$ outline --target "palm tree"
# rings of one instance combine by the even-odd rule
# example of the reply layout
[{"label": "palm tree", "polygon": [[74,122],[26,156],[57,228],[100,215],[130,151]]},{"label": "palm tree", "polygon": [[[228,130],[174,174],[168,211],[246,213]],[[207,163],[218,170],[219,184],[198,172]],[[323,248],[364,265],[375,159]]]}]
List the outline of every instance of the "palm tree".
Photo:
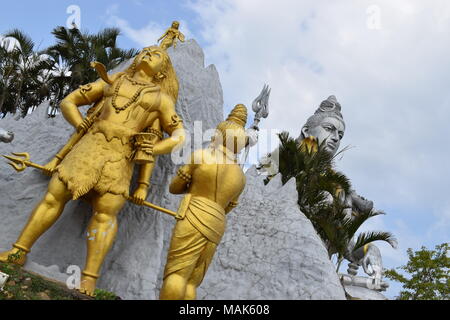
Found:
[{"label": "palm tree", "polygon": [[31,38],[18,29],[14,29],[4,35],[5,38],[13,40],[16,44],[12,47],[3,46],[0,50],[2,59],[1,66],[1,71],[2,78],[0,88],[0,109],[2,113],[20,111],[20,116],[25,116],[30,108],[37,106],[45,99],[47,93],[44,88],[44,82],[46,75],[52,64],[42,52],[34,52],[35,45]]},{"label": "palm tree", "polygon": [[[93,61],[98,61],[105,65],[107,70],[111,70],[122,62],[135,56],[138,52],[136,49],[124,50],[117,47],[117,37],[121,34],[118,28],[108,28],[103,30],[96,34],[91,35],[86,33],[82,33],[77,27],[70,29],[60,26],[55,28],[52,32],[56,39],[57,43],[53,46],[49,47],[46,52],[48,53],[59,67],[66,65],[67,72],[54,80],[54,85],[59,86],[58,93],[61,88],[65,88],[65,92],[61,94],[57,94],[57,101],[68,92],[75,90],[80,85],[95,81],[98,77],[97,73],[91,68],[90,63]],[[70,81],[68,82],[68,76],[70,76]]]},{"label": "palm tree", "polygon": [[389,232],[364,232],[359,234],[355,243],[353,240],[360,226],[369,219],[384,212],[372,210],[362,211],[354,207],[351,217],[346,213],[345,208],[341,195],[350,193],[351,183],[345,175],[333,169],[334,160],[343,150],[334,156],[326,151],[323,144],[318,145],[316,139],[311,137],[304,139],[300,145],[286,132],[279,134],[280,141],[279,158],[279,170],[282,176],[283,184],[292,178],[296,179],[298,198],[298,204],[301,210],[311,221],[317,232],[324,242],[330,258],[337,253],[338,268],[341,261],[355,251],[372,242],[380,240],[386,241],[393,245],[395,241],[394,237]]},{"label": "palm tree", "polygon": [[[0,114],[4,116],[8,112],[15,113],[20,110],[20,116],[25,116],[30,108],[35,108],[45,99],[49,99],[51,110],[48,115],[53,114],[62,99],[70,92],[76,89],[81,85],[97,80],[98,74],[90,67],[90,62],[98,61],[104,64],[109,71],[124,61],[133,57],[139,52],[135,49],[124,50],[117,47],[117,38],[121,32],[115,28],[105,29],[96,34],[81,33],[78,28],[68,29],[64,27],[58,27],[53,30],[52,34],[56,37],[57,43],[42,52],[35,52],[35,44],[29,37],[19,30],[15,29],[7,33],[0,43]],[[3,41],[8,38],[12,41]],[[12,46],[13,41],[16,45]]]}]

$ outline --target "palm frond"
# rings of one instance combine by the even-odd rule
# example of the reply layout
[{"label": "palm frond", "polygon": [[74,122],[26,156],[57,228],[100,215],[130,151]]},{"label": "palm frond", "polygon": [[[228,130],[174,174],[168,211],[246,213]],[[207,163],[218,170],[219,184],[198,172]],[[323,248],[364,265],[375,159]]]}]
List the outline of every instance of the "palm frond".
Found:
[{"label": "palm frond", "polygon": [[361,248],[367,244],[371,243],[375,241],[385,241],[389,243],[393,248],[397,248],[397,241],[395,237],[390,233],[389,232],[373,231],[369,231],[371,232],[364,232],[359,234],[354,247],[352,251],[355,251],[360,248]]},{"label": "palm frond", "polygon": [[4,36],[13,38],[17,40],[21,48],[17,48],[21,53],[22,55],[27,56],[33,53],[33,50],[35,45],[32,39],[19,29],[13,29],[5,34]]}]

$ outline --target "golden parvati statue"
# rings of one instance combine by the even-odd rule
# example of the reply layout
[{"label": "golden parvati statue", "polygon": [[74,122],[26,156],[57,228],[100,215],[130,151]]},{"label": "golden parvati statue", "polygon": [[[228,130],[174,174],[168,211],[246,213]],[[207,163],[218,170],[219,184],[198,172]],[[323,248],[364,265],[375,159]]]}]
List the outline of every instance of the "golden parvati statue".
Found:
[{"label": "golden parvati statue", "polygon": [[[112,245],[117,232],[117,215],[128,199],[138,204],[142,204],[147,196],[151,174],[155,163],[151,157],[171,152],[173,148],[183,143],[185,136],[181,120],[175,112],[175,105],[178,95],[178,81],[168,54],[158,46],[146,47],[138,54],[133,63],[126,71],[109,76],[104,72],[99,72],[102,78],[93,83],[81,87],[67,96],[61,103],[61,110],[66,120],[80,132],[86,132],[65,157],[58,156],[45,166],[45,170],[53,175],[43,198],[37,205],[12,250],[0,254],[0,261],[7,261],[10,255],[21,256],[15,262],[22,265],[36,240],[57,221],[68,201],[82,198],[90,202],[94,212],[88,227],[87,252],[86,263],[82,274],[80,291],[93,296],[100,269],[105,257]],[[136,190],[130,198],[129,191],[135,157],[139,157],[140,169]],[[97,116],[83,118],[78,107],[93,103],[100,108]],[[138,138],[144,133],[150,133],[153,138],[147,139]],[[163,140],[162,131],[171,136]]]},{"label": "golden parvati statue", "polygon": [[237,155],[247,144],[248,140],[244,127],[247,120],[247,108],[243,105],[237,105],[226,120],[219,124],[212,142],[208,148],[196,151],[191,155],[189,163],[180,167],[170,186],[170,192],[176,194],[187,193],[180,205],[177,215],[177,222],[174,228],[171,241],[164,273],[164,280],[160,295],[160,299],[196,299],[196,290],[202,281],[212,260],[217,247],[224,233],[226,225],[226,215],[237,205],[237,201],[245,186],[246,178],[237,160]]},{"label": "golden parvati statue", "polygon": [[172,46],[175,48],[177,44],[177,39],[184,43],[185,39],[185,38],[183,34],[179,31],[179,22],[177,21],[173,21],[171,27],[167,29],[163,35],[158,39],[158,42],[162,40],[160,47],[165,50]]}]

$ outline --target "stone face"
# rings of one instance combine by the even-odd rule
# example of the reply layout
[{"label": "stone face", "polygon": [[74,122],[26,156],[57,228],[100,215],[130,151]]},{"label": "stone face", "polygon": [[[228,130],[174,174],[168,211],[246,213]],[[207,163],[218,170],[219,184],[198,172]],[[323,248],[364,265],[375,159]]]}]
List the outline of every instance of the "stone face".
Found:
[{"label": "stone face", "polygon": [[[282,188],[279,176],[266,186],[252,168],[247,174],[247,186],[240,200],[240,205],[228,215],[228,227],[210,268],[198,293],[198,299],[345,299],[344,294],[333,265],[328,259],[326,251],[311,224],[297,208],[295,185],[292,180]],[[98,287],[115,293],[123,299],[158,299],[174,219],[162,213],[128,203],[119,214],[119,231],[115,242],[104,263]],[[222,90],[218,74],[214,66],[204,67],[203,50],[192,40],[168,50],[180,82],[179,100],[176,107],[187,128],[192,134],[195,120],[202,121],[202,130],[213,128],[223,119],[223,105]],[[65,272],[70,265],[77,265],[83,270],[86,252],[86,228],[91,215],[91,206],[81,201],[72,201],[67,204],[61,217],[37,242],[33,248],[25,268],[57,280],[65,282],[68,276]],[[33,208],[45,193],[49,179],[37,170],[29,168],[18,174],[3,161],[0,172],[0,249],[8,249],[17,238]],[[28,152],[35,163],[45,164],[65,144],[73,130],[60,115],[54,118],[46,118],[47,105],[43,104],[33,113],[25,118],[16,121],[10,116],[0,120],[0,126],[15,131],[15,140],[10,144],[0,144],[0,153]],[[181,196],[168,193],[168,184],[176,169],[170,156],[160,156],[153,174],[151,190],[147,200],[176,212]],[[115,71],[123,70],[130,62],[119,67]]]}]

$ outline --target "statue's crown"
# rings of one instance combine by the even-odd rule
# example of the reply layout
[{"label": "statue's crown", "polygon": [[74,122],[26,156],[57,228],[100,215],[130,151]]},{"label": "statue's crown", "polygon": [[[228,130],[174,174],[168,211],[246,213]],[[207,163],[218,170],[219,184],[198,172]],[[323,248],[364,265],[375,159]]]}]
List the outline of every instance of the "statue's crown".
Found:
[{"label": "statue's crown", "polygon": [[334,95],[330,95],[326,100],[322,101],[322,102],[319,107],[315,112],[315,114],[325,113],[326,112],[330,112],[334,113],[341,118],[343,118],[342,114],[341,113],[341,106]]},{"label": "statue's crown", "polygon": [[237,104],[233,109],[227,118],[226,121],[230,121],[235,123],[243,127],[244,128],[247,122],[247,108],[242,104]]}]

